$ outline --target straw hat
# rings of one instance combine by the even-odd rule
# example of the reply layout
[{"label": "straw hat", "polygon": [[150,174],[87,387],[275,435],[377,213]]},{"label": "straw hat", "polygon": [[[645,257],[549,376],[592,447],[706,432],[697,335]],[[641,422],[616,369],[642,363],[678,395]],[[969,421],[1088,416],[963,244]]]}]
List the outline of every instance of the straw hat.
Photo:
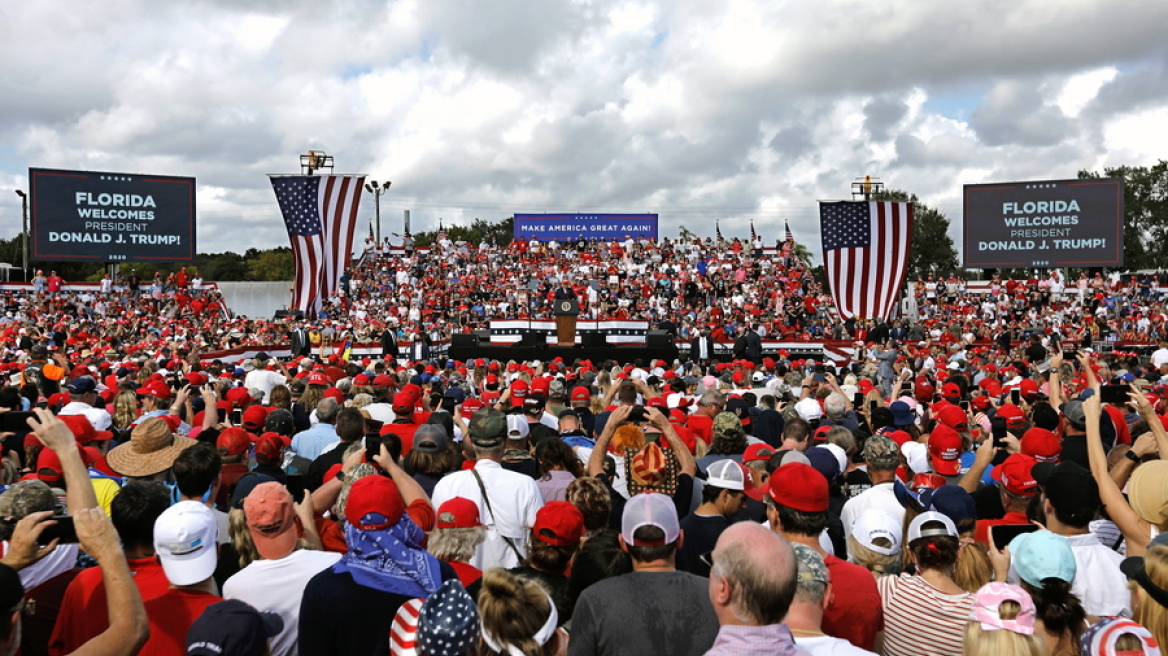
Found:
[{"label": "straw hat", "polygon": [[119,475],[133,477],[146,477],[162,472],[170,468],[177,457],[183,450],[195,444],[195,440],[172,434],[166,421],[156,415],[143,421],[132,430],[130,441],[111,450],[107,455],[107,464]]},{"label": "straw hat", "polygon": [[1168,461],[1158,460],[1142,464],[1133,473],[1129,482],[1129,503],[1137,515],[1152,524],[1161,527],[1168,522]]}]

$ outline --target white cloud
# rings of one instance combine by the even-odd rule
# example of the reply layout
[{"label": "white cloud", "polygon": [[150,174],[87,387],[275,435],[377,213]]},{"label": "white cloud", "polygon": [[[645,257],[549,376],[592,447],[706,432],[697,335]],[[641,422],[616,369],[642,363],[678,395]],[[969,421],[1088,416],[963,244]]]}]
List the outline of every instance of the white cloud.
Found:
[{"label": "white cloud", "polygon": [[[0,46],[7,70],[0,78],[0,138],[0,225],[15,233],[20,210],[11,191],[31,165],[197,176],[201,250],[214,251],[284,243],[283,223],[264,173],[296,171],[297,155],[313,147],[335,155],[338,171],[365,172],[394,184],[382,201],[383,229],[411,208],[415,229],[433,228],[439,220],[501,219],[517,211],[571,210],[660,211],[665,235],[682,226],[710,235],[717,216],[724,230],[747,231],[751,217],[767,239],[777,236],[786,217],[799,237],[818,246],[816,199],[847,197],[853,177],[871,173],[945,211],[959,223],[961,184],[1008,179],[1072,177],[1078,169],[1153,162],[1168,149],[1161,127],[1168,114],[1168,47],[1161,34],[1168,12],[1166,3],[1078,0],[1053,10],[1048,2],[1025,0],[991,12],[976,3],[727,0],[624,0],[376,1],[265,3],[213,0],[161,5],[138,0],[66,5],[52,1],[0,4],[0,21],[14,28]],[[362,216],[374,213],[367,197]]]}]

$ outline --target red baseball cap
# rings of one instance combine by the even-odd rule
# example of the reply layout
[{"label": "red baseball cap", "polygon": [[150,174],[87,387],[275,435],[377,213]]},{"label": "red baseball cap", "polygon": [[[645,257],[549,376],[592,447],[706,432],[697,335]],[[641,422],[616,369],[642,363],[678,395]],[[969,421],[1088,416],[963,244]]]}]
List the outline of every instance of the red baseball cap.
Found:
[{"label": "red baseball cap", "polygon": [[530,392],[534,394],[541,394],[546,397],[550,389],[550,379],[543,377],[538,377],[533,380],[530,385]]},{"label": "red baseball cap", "polygon": [[475,398],[468,398],[461,404],[463,415],[471,415],[483,407],[483,402]]},{"label": "red baseball cap", "polygon": [[748,446],[744,452],[742,462],[746,463],[758,461],[768,461],[776,452],[774,448],[764,443],[756,443]]},{"label": "red baseball cap", "polygon": [[222,431],[219,435],[216,442],[217,448],[225,450],[226,455],[236,455],[242,453],[248,449],[252,442],[252,436],[243,429],[236,427],[231,427]]},{"label": "red baseball cap", "polygon": [[93,441],[105,441],[113,438],[113,433],[110,431],[99,431],[95,430],[92,424],[85,415],[59,415],[58,418],[64,422],[70,429],[79,444],[86,444]]},{"label": "red baseball cap", "polygon": [[1023,398],[1029,401],[1036,400],[1040,394],[1039,386],[1037,382],[1031,379],[1023,379],[1020,384],[1020,393]]},{"label": "red baseball cap", "polygon": [[262,430],[269,412],[268,408],[258,405],[251,405],[242,413],[242,421],[243,427],[253,432],[257,432]]},{"label": "red baseball cap", "polygon": [[436,528],[440,529],[453,528],[471,528],[483,525],[480,520],[480,515],[478,507],[473,501],[462,497],[454,497],[440,505],[437,512]]},{"label": "red baseball cap", "polygon": [[369,377],[365,374],[359,374],[354,377],[352,381],[353,385],[369,386],[371,382]]},{"label": "red baseball cap", "polygon": [[950,382],[946,382],[942,387],[942,396],[949,399],[959,399],[961,395],[961,389],[957,384]]},{"label": "red baseball cap", "polygon": [[885,430],[884,434],[895,442],[898,448],[903,446],[906,443],[912,441],[912,436],[907,431],[901,430]]},{"label": "red baseball cap", "polygon": [[938,421],[942,424],[958,431],[969,429],[968,417],[961,407],[954,405],[947,405],[938,412],[937,417]]},{"label": "red baseball cap", "polygon": [[578,386],[572,389],[571,394],[571,401],[586,401],[591,399],[591,393],[588,387]]},{"label": "red baseball cap", "polygon": [[550,501],[537,511],[533,529],[534,536],[541,541],[554,546],[570,546],[578,544],[585,530],[583,513],[574,505],[565,501]]},{"label": "red baseball cap", "polygon": [[273,432],[268,432],[261,435],[255,444],[255,455],[257,459],[268,460],[274,460],[280,457],[282,450],[290,445],[290,439],[286,437]]},{"label": "red baseball cap", "polygon": [[1021,453],[1032,457],[1038,462],[1059,462],[1062,448],[1059,436],[1050,430],[1038,427],[1033,427],[1025,432],[1020,442]]},{"label": "red baseball cap", "polygon": [[383,530],[396,525],[405,512],[405,506],[399,490],[394,482],[387,477],[374,475],[362,478],[355,482],[350,489],[345,509],[345,517],[349,524],[360,530],[371,531]]},{"label": "red baseball cap", "polygon": [[392,376],[385,374],[379,374],[372,379],[372,386],[377,389],[382,389],[393,386],[395,382]]},{"label": "red baseball cap", "polygon": [[1036,463],[1035,458],[1021,453],[1016,453],[1009,456],[1004,462],[993,469],[990,475],[993,479],[1000,482],[1007,491],[1015,495],[1024,496],[1031,496],[1038,491],[1038,484],[1031,471]]},{"label": "red baseball cap", "polygon": [[529,386],[527,382],[521,379],[513,382],[510,387],[512,405],[516,407],[521,406],[529,391]]},{"label": "red baseball cap", "polygon": [[51,449],[45,448],[39,452],[37,457],[35,474],[37,479],[50,483],[55,483],[61,481],[63,468],[59,457]]},{"label": "red baseball cap", "polygon": [[325,374],[321,372],[314,372],[309,375],[307,384],[311,385],[326,386],[329,384],[329,380]]},{"label": "red baseball cap", "polygon": [[392,409],[395,414],[402,415],[412,415],[414,411],[415,398],[410,392],[402,391],[397,393],[393,396],[392,403]]},{"label": "red baseball cap", "polygon": [[1019,427],[1024,425],[1026,418],[1023,410],[1019,407],[1012,404],[1004,404],[998,408],[996,416],[1004,418],[1008,427]]},{"label": "red baseball cap", "polygon": [[775,470],[769,480],[766,491],[775,503],[804,512],[822,512],[827,510],[829,504],[828,481],[822,474],[808,464],[797,462],[790,462]]},{"label": "red baseball cap", "polygon": [[936,473],[946,476],[953,476],[959,473],[961,465],[960,459],[963,447],[963,441],[960,435],[953,428],[943,424],[938,424],[928,438],[928,446],[931,465]]}]

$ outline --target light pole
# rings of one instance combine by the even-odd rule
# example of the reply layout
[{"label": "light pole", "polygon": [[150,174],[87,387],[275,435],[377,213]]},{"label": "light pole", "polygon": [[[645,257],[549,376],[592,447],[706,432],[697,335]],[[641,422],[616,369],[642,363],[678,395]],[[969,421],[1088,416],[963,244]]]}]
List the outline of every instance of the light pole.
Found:
[{"label": "light pole", "polygon": [[376,231],[376,240],[378,245],[381,245],[380,218],[380,210],[379,205],[380,197],[390,190],[391,181],[387,181],[382,184],[375,180],[365,184],[365,190],[374,195],[375,203]]},{"label": "light pole", "polygon": [[28,280],[27,272],[29,264],[29,237],[30,239],[28,224],[28,198],[26,192],[17,188],[15,192],[22,200],[22,230],[23,234],[22,255],[22,269],[25,281]]}]

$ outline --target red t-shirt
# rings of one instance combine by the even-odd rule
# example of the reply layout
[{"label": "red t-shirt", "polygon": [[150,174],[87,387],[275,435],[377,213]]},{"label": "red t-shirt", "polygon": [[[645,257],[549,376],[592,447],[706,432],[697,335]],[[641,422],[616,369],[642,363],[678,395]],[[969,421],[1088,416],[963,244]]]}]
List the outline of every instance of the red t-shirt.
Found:
[{"label": "red t-shirt", "polygon": [[686,427],[708,444],[712,441],[712,429],[713,419],[704,415],[690,415],[686,420]]},{"label": "red t-shirt", "polygon": [[454,570],[458,576],[460,581],[464,587],[469,587],[474,583],[482,578],[483,572],[469,564],[451,561],[446,561]]},{"label": "red t-shirt", "polygon": [[877,633],[884,628],[882,603],[874,575],[864,567],[850,563],[829,554],[824,559],[830,573],[831,581],[835,594],[832,603],[824,612],[822,629],[827,635],[846,640],[859,648],[871,651]]},{"label": "red t-shirt", "polygon": [[144,603],[149,623],[149,638],[139,652],[139,656],[179,656],[186,653],[186,636],[193,622],[198,619],[208,606],[224,600],[220,597],[206,592],[171,588],[161,595]]},{"label": "red t-shirt", "polygon": [[[49,654],[56,656],[72,653],[85,643],[109,628],[107,598],[100,567],[83,570],[70,584],[66,591],[48,649]],[[159,562],[153,557],[127,561],[133,580],[144,601],[154,599],[169,589],[169,583]]]}]

